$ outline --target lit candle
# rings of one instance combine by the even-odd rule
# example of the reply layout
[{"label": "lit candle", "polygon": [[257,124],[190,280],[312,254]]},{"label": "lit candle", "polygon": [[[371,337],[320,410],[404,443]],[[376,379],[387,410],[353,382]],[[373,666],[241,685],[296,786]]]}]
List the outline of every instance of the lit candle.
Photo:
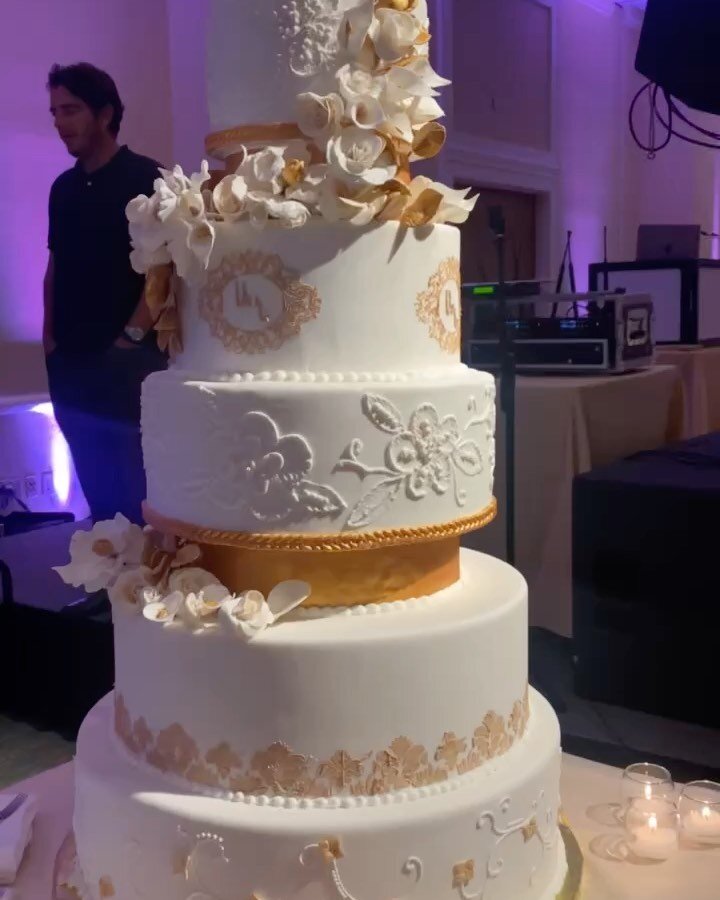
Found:
[{"label": "lit candle", "polygon": [[677,832],[674,828],[658,826],[658,817],[652,813],[647,820],[647,824],[633,830],[632,834],[633,838],[630,844],[630,848],[636,856],[647,859],[660,860],[668,859],[678,848],[678,837]]},{"label": "lit candle", "polygon": [[711,809],[707,804],[700,809],[692,809],[683,817],[683,830],[688,837],[697,843],[720,844],[720,813]]}]

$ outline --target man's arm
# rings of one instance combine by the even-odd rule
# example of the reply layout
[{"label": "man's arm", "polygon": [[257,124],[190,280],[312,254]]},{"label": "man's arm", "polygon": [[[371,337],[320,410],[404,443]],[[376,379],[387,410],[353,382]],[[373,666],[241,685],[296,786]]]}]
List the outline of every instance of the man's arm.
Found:
[{"label": "man's arm", "polygon": [[[154,321],[146,300],[145,290],[144,289],[140,300],[133,314],[127,323],[125,329],[139,328],[146,333],[150,332],[154,326]],[[128,348],[136,346],[121,335],[115,342],[116,346],[124,348]]]},{"label": "man's arm", "polygon": [[54,275],[54,261],[53,254],[50,252],[43,284],[44,311],[43,332],[42,340],[45,354],[48,355],[54,350],[56,345],[54,337],[53,320],[53,297]]}]

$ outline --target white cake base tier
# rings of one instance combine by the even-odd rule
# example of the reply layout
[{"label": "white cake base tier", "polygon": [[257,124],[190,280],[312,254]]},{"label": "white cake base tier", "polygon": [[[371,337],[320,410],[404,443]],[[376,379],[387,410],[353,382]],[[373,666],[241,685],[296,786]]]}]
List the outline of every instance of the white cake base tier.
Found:
[{"label": "white cake base tier", "polygon": [[[345,796],[348,802],[359,802],[364,795],[431,786],[487,764],[521,739],[527,720],[527,586],[521,575],[502,561],[468,550],[461,550],[462,581],[430,597],[375,607],[320,611],[297,611],[247,643],[217,627],[194,633],[179,622],[163,625],[146,620],[134,606],[117,604],[114,610],[116,697],[123,699],[118,731],[137,756],[175,778],[198,783],[217,794],[279,795],[279,799]],[[385,771],[385,754],[397,754],[403,763],[397,773]]]},{"label": "white cake base tier", "polygon": [[197,380],[178,370],[153,374],[143,385],[143,444],[150,508],[164,517],[201,527],[236,532],[331,533],[413,528],[448,523],[481,513],[491,503],[494,465],[495,387],[491,376],[459,366],[449,372],[401,383],[355,382],[309,384],[254,380],[250,382]]},{"label": "white cake base tier", "polygon": [[174,362],[178,368],[206,374],[273,371],[334,373],[401,372],[431,367],[452,367],[460,362],[460,234],[456,226],[442,225],[408,229],[395,222],[358,226],[312,221],[300,230],[270,226],[260,231],[249,223],[218,223],[209,269],[198,284],[178,284],[183,351]]},{"label": "white cake base tier", "polygon": [[171,790],[165,778],[136,766],[119,754],[111,735],[111,708],[106,699],[93,710],[82,726],[77,746],[75,829],[79,861],[94,900],[110,895],[120,900],[188,900],[190,896],[211,900],[235,900],[254,896],[266,900],[317,900],[321,898],[372,900],[412,897],[421,900],[454,900],[468,896],[489,900],[553,900],[562,887],[567,865],[557,825],[560,759],[558,722],[547,702],[533,692],[531,724],[524,740],[501,758],[460,780],[446,792],[412,801],[389,795],[360,808],[308,809],[253,806]]}]

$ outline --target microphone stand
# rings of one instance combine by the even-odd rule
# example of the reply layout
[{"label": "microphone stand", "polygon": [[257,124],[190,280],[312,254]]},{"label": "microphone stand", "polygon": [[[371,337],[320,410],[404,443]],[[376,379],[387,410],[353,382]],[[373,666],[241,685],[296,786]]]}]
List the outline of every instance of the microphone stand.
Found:
[{"label": "microphone stand", "polygon": [[502,207],[492,207],[489,211],[489,223],[494,236],[498,267],[497,326],[499,339],[500,375],[500,408],[504,416],[505,430],[506,544],[506,561],[513,566],[516,558],[515,541],[515,413],[516,361],[513,332],[509,326],[505,266],[506,225]]}]

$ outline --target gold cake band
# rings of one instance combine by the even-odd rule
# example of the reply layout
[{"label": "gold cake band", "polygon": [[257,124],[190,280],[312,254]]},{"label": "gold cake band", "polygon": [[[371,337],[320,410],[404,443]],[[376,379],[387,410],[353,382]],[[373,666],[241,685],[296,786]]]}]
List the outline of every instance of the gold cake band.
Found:
[{"label": "gold cake band", "polygon": [[460,576],[459,559],[460,535],[487,525],[496,515],[496,503],[494,499],[482,513],[442,525],[351,534],[256,534],[206,529],[162,517],[145,504],[144,512],[147,523],[160,531],[199,545],[202,552],[201,564],[233,592],[240,592],[251,588],[266,593],[283,580],[303,580],[312,586],[312,594],[306,605],[318,607],[346,607],[398,601],[431,595],[457,582]]},{"label": "gold cake band", "polygon": [[291,140],[307,140],[296,123],[269,123],[265,124],[250,124],[212,133],[206,137],[205,144],[207,153],[215,158],[224,160],[228,155],[227,151],[239,145],[250,144],[271,144],[277,142],[285,142]]}]

